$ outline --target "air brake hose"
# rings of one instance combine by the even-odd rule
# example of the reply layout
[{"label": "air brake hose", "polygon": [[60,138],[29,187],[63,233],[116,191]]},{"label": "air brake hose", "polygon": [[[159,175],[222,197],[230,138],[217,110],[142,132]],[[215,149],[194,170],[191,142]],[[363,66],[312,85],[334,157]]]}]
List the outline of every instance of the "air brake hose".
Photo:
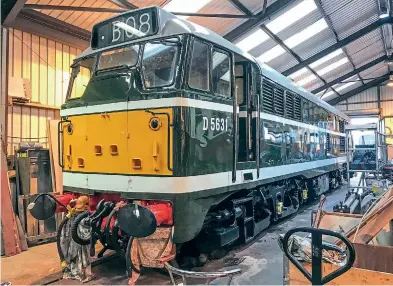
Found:
[{"label": "air brake hose", "polygon": [[42,193],[40,194],[35,198],[31,204],[36,202],[39,197],[43,196],[47,196],[51,197],[54,201],[63,207],[66,208],[66,205],[65,205],[57,199],[52,194],[46,193]]},{"label": "air brake hose", "polygon": [[110,228],[110,222],[113,216],[116,212],[117,210],[114,208],[111,212],[107,218],[106,223],[104,230],[106,237],[106,241],[107,245],[111,240],[110,239],[109,226]]},{"label": "air brake hose", "polygon": [[140,270],[136,269],[137,268],[133,265],[131,257],[131,249],[133,242],[134,237],[130,236],[127,246],[126,253],[125,252],[126,264],[126,270],[128,278],[131,278],[132,276],[132,271],[133,269],[136,273],[140,273]]}]

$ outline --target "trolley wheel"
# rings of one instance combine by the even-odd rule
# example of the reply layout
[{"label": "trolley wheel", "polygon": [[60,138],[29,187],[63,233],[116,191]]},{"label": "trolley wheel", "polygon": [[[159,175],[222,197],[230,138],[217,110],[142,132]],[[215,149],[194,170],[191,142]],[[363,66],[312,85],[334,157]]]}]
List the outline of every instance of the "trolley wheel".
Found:
[{"label": "trolley wheel", "polygon": [[74,221],[72,222],[71,227],[71,236],[73,240],[77,243],[81,245],[86,245],[90,244],[92,233],[92,227],[86,223],[88,219],[89,213],[88,211],[81,212],[83,213],[78,214]]}]

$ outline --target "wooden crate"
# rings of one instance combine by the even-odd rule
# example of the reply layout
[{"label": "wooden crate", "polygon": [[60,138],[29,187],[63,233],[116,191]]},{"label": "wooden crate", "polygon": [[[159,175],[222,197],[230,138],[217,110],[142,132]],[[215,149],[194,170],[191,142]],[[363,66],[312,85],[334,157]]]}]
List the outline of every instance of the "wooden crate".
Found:
[{"label": "wooden crate", "polygon": [[34,199],[38,195],[18,195],[18,202],[19,216],[23,230],[25,231],[27,242],[28,240],[29,245],[44,242],[52,241],[56,236],[57,230],[63,218],[64,213],[59,213],[48,219],[43,221],[36,220],[30,213],[27,207]]}]

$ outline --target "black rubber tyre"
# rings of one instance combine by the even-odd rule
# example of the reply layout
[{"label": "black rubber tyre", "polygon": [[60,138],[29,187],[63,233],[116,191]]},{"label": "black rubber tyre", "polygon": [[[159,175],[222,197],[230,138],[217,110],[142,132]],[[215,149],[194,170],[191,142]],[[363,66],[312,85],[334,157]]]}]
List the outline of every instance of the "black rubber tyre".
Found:
[{"label": "black rubber tyre", "polygon": [[81,238],[78,234],[78,227],[81,221],[85,218],[89,216],[89,212],[87,211],[81,212],[83,213],[78,214],[74,221],[72,222],[71,227],[71,236],[74,241],[75,242],[81,245],[86,245],[90,244],[90,238],[88,239]]},{"label": "black rubber tyre", "polygon": [[65,217],[60,224],[57,231],[57,235],[56,240],[57,248],[60,260],[63,262],[65,258],[64,254],[61,247],[61,234],[65,224],[69,219],[66,215]]}]

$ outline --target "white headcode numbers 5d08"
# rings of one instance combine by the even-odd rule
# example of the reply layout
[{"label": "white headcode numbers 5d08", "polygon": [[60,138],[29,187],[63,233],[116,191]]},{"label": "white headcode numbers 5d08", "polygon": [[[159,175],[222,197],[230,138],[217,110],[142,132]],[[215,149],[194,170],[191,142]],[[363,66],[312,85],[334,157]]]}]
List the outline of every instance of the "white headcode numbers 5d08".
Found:
[{"label": "white headcode numbers 5d08", "polygon": [[203,119],[203,130],[207,130],[209,129],[213,131],[227,131],[228,129],[228,118],[223,118],[213,117],[209,118],[204,116]]}]

